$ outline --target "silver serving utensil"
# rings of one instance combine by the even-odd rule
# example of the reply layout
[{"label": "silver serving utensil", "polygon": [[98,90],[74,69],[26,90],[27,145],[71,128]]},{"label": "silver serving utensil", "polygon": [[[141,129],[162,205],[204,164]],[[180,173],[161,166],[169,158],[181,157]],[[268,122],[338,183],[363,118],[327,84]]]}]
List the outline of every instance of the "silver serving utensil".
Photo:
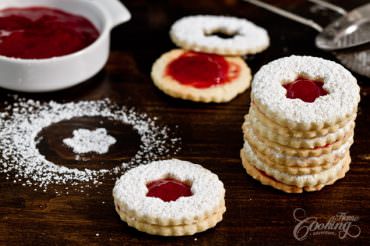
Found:
[{"label": "silver serving utensil", "polygon": [[327,50],[334,50],[348,48],[353,47],[364,44],[370,42],[370,4],[366,4],[355,9],[351,11],[337,20],[325,27],[323,31],[316,37],[316,44],[319,48]]},{"label": "silver serving utensil", "polygon": [[258,0],[242,0],[248,2],[288,18],[317,30],[319,33],[316,39],[316,46],[321,49],[326,50],[336,50],[349,48],[361,45],[370,42],[370,3],[359,7],[347,13],[347,11],[342,8],[327,2],[320,0],[307,0],[309,1],[336,12],[343,16],[338,19],[324,28],[312,20],[297,15]]},{"label": "silver serving utensil", "polygon": [[350,69],[360,74],[369,78],[370,78],[370,45],[366,44],[361,46],[345,50],[334,51],[333,53],[336,57],[337,59],[341,61],[341,63]]}]

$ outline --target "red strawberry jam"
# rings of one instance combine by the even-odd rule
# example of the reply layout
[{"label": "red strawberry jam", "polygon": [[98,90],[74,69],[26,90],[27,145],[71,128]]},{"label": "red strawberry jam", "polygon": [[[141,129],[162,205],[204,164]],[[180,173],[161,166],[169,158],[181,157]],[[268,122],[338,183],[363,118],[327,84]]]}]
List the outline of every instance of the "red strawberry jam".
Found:
[{"label": "red strawberry jam", "polygon": [[239,76],[239,67],[235,64],[230,64],[224,57],[219,55],[202,53],[194,52],[186,52],[170,63],[167,67],[166,73],[170,76],[175,80],[182,84],[198,88],[208,88],[217,85],[223,84],[231,81],[235,77]]},{"label": "red strawberry jam", "polygon": [[166,202],[172,201],[176,201],[178,198],[183,197],[187,197],[192,196],[191,188],[192,187],[180,181],[171,178],[167,178],[151,182],[147,184],[148,192],[146,196],[151,197],[156,197]]},{"label": "red strawberry jam", "polygon": [[93,43],[98,38],[99,33],[94,25],[90,21],[83,17],[67,13],[57,9],[41,7],[32,7],[28,8],[11,8],[0,10],[0,55],[17,58],[30,59],[41,59],[61,56],[73,53],[82,49]]},{"label": "red strawberry jam", "polygon": [[316,81],[300,77],[294,81],[290,83],[282,85],[284,86],[284,87],[287,91],[286,97],[291,99],[295,99],[298,98],[306,102],[313,103],[318,97],[326,95],[329,93],[323,88],[324,83],[320,81]]},{"label": "red strawberry jam", "polygon": [[317,146],[313,148],[315,149],[321,149],[326,148],[333,144],[334,143],[329,143],[327,144],[323,145],[325,146]]}]

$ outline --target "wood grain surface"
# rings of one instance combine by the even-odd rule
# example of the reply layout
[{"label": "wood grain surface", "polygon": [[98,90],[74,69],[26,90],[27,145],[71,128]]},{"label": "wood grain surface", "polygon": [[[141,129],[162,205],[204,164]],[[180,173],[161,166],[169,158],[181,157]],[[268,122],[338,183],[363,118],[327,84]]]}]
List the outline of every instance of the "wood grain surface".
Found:
[{"label": "wood grain surface", "polygon": [[[241,128],[244,114],[248,111],[250,100],[249,90],[228,104],[200,104],[173,99],[163,94],[153,86],[149,75],[152,63],[161,54],[175,47],[169,39],[168,32],[172,23],[182,16],[196,14],[222,14],[244,17],[267,29],[271,37],[271,47],[263,53],[245,58],[254,73],[264,64],[277,58],[293,54],[318,56],[334,60],[331,54],[321,51],[314,46],[314,39],[317,33],[313,30],[238,0],[175,0],[171,1],[125,0],[125,4],[134,16],[130,22],[116,28],[112,33],[111,55],[106,67],[96,76],[83,84],[67,90],[44,94],[21,94],[21,96],[45,101],[52,100],[63,102],[108,98],[121,105],[134,106],[137,110],[159,118],[159,123],[177,130],[175,134],[182,138],[181,151],[173,157],[196,162],[216,173],[225,184],[227,211],[222,222],[214,229],[191,237],[165,238],[147,235],[129,227],[120,220],[114,209],[111,192],[114,184],[113,180],[103,180],[102,186],[88,190],[85,194],[76,193],[58,196],[52,192],[33,191],[33,187],[24,187],[20,184],[13,184],[12,180],[6,180],[4,175],[0,175],[0,245],[288,245],[369,245],[370,241],[370,125],[370,79],[356,75],[362,88],[362,99],[356,125],[355,142],[351,150],[352,160],[351,169],[344,179],[319,192],[300,194],[286,194],[260,184],[245,173],[239,157],[239,151],[243,143]],[[67,166],[97,168],[103,165],[111,167],[132,156],[137,148],[139,138],[127,127],[121,127],[103,123],[106,127],[116,133],[118,138],[127,139],[110,154],[99,157],[102,162],[90,161],[83,163],[76,163],[70,153],[61,147],[59,139],[81,126],[94,128],[97,122],[92,119],[76,119],[69,122],[62,122],[41,132],[46,137],[39,146],[41,151],[50,160]],[[292,234],[297,222],[293,217],[293,210],[303,208],[308,216],[316,217],[322,223],[341,212],[360,217],[356,224],[362,229],[359,237],[340,240],[337,235],[311,235],[303,241],[296,240]],[[316,7],[306,1],[270,0],[269,2],[305,16],[314,16],[321,23],[327,23],[337,15]],[[368,0],[332,0],[337,4],[349,9],[368,2]],[[5,95],[13,92],[0,89],[0,104],[2,109]]]}]

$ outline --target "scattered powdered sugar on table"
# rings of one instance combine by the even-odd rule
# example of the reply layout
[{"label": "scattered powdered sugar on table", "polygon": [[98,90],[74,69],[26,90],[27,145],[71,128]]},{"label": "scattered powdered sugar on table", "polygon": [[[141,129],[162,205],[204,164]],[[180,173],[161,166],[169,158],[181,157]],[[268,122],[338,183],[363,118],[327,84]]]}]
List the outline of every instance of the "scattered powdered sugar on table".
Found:
[{"label": "scattered powdered sugar on table", "polygon": [[[41,189],[47,192],[49,185],[62,185],[66,191],[74,190],[83,192],[83,187],[90,187],[91,183],[95,186],[101,184],[102,177],[110,175],[116,177],[129,168],[158,159],[165,158],[179,150],[178,144],[181,139],[172,137],[172,133],[167,126],[158,126],[154,119],[142,113],[138,113],[134,110],[111,103],[108,99],[95,101],[86,101],[63,103],[58,103],[53,101],[46,103],[29,99],[19,98],[15,95],[13,103],[5,102],[6,107],[0,114],[0,173],[6,174],[6,179],[11,180],[15,183],[20,183],[24,186],[33,186],[36,190]],[[131,125],[139,135],[141,141],[138,152],[126,163],[111,169],[98,169],[98,170],[70,168],[50,162],[38,151],[36,138],[42,129],[61,121],[69,120],[78,117],[103,117],[109,120],[122,122]],[[58,189],[57,193],[62,192]]]},{"label": "scattered powdered sugar on table", "polygon": [[93,152],[100,154],[104,154],[108,152],[110,146],[116,143],[116,139],[108,134],[106,129],[102,128],[97,129],[92,131],[88,129],[78,129],[73,131],[73,137],[69,138],[63,139],[63,143],[67,145],[68,147],[72,148],[74,153],[79,154],[83,154]]}]

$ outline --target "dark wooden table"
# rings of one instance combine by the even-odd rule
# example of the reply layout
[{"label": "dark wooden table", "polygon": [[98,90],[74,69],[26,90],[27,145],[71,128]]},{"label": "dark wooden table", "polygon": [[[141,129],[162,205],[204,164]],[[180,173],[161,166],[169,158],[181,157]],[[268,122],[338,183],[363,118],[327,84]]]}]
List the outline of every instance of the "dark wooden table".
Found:
[{"label": "dark wooden table", "polygon": [[[235,0],[192,0],[156,1],[132,0],[124,2],[134,16],[130,22],[115,29],[112,34],[112,52],[108,63],[104,70],[87,82],[71,89],[49,94],[20,94],[25,97],[46,101],[53,99],[62,102],[108,98],[122,105],[134,106],[139,110],[158,117],[160,122],[169,126],[182,138],[181,151],[174,157],[199,163],[218,174],[225,184],[227,209],[224,219],[216,228],[191,237],[165,238],[147,235],[130,228],[120,220],[114,209],[111,193],[114,183],[111,179],[103,181],[103,185],[84,194],[77,193],[59,196],[52,192],[33,191],[33,188],[11,183],[0,174],[0,245],[64,245],[68,244],[103,245],[137,245],[141,244],[164,245],[293,245],[297,244],[318,245],[364,245],[370,243],[370,130],[370,79],[356,75],[362,88],[362,99],[357,120],[355,143],[351,150],[353,160],[350,171],[343,180],[319,192],[300,194],[286,194],[263,185],[246,175],[239,158],[239,151],[243,143],[241,129],[244,114],[248,111],[250,100],[249,90],[228,104],[199,104],[172,99],[162,93],[154,87],[149,76],[152,63],[162,53],[174,48],[168,36],[169,27],[177,19],[185,15],[200,14],[224,14],[245,17],[268,30],[271,38],[271,46],[267,51],[246,59],[254,73],[264,64],[277,58],[293,54],[319,56],[334,60],[332,55],[319,50],[314,45],[315,31],[243,2]],[[360,237],[341,240],[331,235],[314,235],[300,242],[293,237],[293,231],[297,223],[292,216],[295,208],[303,208],[308,216],[316,217],[319,222],[327,222],[329,218],[342,212],[361,218],[355,224],[361,228]],[[269,2],[306,16],[319,15],[318,20],[323,23],[336,16],[316,8],[303,0],[295,1],[281,0]],[[58,163],[70,162],[71,155],[59,151],[56,145],[42,149],[46,156]],[[49,131],[50,136],[58,136],[59,130],[70,131],[77,125],[87,126],[95,124],[90,120],[57,126]],[[368,0],[353,1],[337,0],[331,1],[349,9],[368,2]],[[129,136],[132,146],[128,152],[121,153],[123,159],[129,158],[138,142]],[[0,90],[0,99],[12,92]],[[114,158],[108,159],[107,166],[117,162]],[[94,163],[87,162],[87,167],[94,168]]]}]

